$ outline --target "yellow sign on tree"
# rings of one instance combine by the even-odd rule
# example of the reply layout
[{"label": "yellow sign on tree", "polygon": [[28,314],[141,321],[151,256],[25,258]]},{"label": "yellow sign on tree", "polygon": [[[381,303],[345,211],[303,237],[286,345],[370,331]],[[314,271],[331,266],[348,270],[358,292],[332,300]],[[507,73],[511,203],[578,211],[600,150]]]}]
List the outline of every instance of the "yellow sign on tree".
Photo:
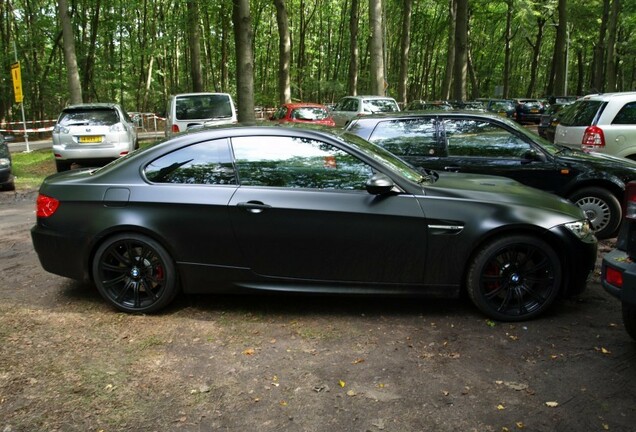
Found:
[{"label": "yellow sign on tree", "polygon": [[18,104],[23,102],[23,96],[21,79],[21,75],[20,62],[16,62],[11,64],[11,72],[15,96],[15,100]]}]

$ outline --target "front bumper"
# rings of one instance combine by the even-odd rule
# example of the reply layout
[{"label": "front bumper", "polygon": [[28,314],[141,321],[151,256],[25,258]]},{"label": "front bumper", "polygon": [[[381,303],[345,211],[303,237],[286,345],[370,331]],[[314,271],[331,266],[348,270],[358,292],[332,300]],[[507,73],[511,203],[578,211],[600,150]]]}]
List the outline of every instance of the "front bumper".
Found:
[{"label": "front bumper", "polygon": [[[604,255],[602,263],[601,276],[601,282],[603,287],[607,292],[625,303],[631,304],[636,306],[636,262],[629,258],[626,253],[617,249],[615,249]],[[609,267],[621,273],[623,280],[623,287],[618,287],[613,285],[607,281],[607,271]]]}]

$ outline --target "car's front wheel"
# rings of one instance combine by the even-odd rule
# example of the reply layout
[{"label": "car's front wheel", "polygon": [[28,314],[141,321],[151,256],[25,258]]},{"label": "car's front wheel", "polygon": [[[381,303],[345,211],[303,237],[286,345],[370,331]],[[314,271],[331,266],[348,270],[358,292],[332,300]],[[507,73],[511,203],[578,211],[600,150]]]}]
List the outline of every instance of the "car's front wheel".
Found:
[{"label": "car's front wheel", "polygon": [[601,188],[592,187],[581,189],[570,196],[569,199],[584,211],[586,216],[589,220],[598,239],[604,239],[611,238],[618,228],[620,224],[622,216],[621,206],[619,200],[610,192]]},{"label": "car's front wheel", "polygon": [[92,266],[93,279],[98,290],[105,299],[116,308],[124,312],[147,313],[154,312],[164,307],[173,300],[178,291],[177,275],[174,264],[168,252],[156,241],[148,237],[132,233],[115,235],[102,243],[95,253]]},{"label": "car's front wheel", "polygon": [[469,268],[466,285],[469,296],[475,305],[484,313],[494,319],[504,321],[520,321],[532,318],[544,312],[554,301],[560,289],[562,275],[561,262],[552,247],[542,240],[526,235],[516,235],[498,239],[487,244],[476,254]]},{"label": "car's front wheel", "polygon": [[632,338],[632,339],[636,340],[636,306],[628,303],[622,302],[622,314],[624,326],[627,332]]}]

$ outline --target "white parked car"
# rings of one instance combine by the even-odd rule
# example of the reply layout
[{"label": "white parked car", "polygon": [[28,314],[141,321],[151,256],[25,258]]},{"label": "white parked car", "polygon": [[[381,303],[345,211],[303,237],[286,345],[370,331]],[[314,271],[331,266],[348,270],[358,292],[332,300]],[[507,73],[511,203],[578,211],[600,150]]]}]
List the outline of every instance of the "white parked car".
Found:
[{"label": "white parked car", "polygon": [[234,103],[231,96],[226,93],[188,93],[173,95],[169,99],[166,111],[166,123],[165,134],[167,138],[177,133],[185,131],[190,128],[203,126],[227,124],[237,122],[237,117]]},{"label": "white parked car", "polygon": [[337,126],[341,127],[354,118],[365,115],[376,114],[374,113],[396,112],[400,111],[399,107],[395,99],[389,97],[375,96],[347,96],[340,100],[332,110],[332,116]]},{"label": "white parked car", "polygon": [[628,158],[636,160],[636,92],[622,92],[618,93],[612,93],[588,95],[579,99],[559,113],[559,123],[556,128],[554,142],[574,148]]},{"label": "white parked car", "polygon": [[102,165],[127,154],[138,147],[137,134],[136,129],[129,115],[120,105],[112,103],[89,103],[68,106],[62,110],[52,134],[53,144],[53,151],[58,172],[70,169],[73,162],[84,165]]}]

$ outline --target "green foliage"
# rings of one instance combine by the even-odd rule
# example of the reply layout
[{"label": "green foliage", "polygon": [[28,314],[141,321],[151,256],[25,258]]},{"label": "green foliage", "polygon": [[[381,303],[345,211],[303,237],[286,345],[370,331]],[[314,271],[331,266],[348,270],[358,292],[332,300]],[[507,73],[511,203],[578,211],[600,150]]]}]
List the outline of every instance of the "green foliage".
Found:
[{"label": "green foliage", "polygon": [[[139,0],[132,3],[121,0],[76,0],[70,2],[78,66],[85,101],[115,101],[123,104],[129,111],[163,112],[168,95],[192,90],[186,2],[182,0]],[[0,80],[0,120],[11,121],[20,120],[19,104],[14,103],[9,68],[14,61],[14,43],[22,66],[22,78],[27,120],[54,119],[69,99],[57,0],[15,0],[0,3],[0,62],[5,72]],[[545,21],[540,42],[534,96],[543,96],[548,87],[558,18],[555,13],[558,0],[470,0],[470,35],[471,71],[474,77],[469,93],[485,97],[493,96],[496,87],[502,85],[504,69],[504,34],[508,3],[513,7],[512,23],[511,96],[522,96],[526,91],[531,75],[532,47],[537,39],[540,21]],[[291,78],[293,100],[333,102],[346,94],[348,69],[351,62],[349,49],[351,0],[287,0],[292,47]],[[408,99],[439,99],[445,71],[449,18],[449,0],[413,0],[409,70]],[[234,38],[231,19],[232,0],[220,0],[212,2],[197,2],[204,88],[208,90],[229,92],[236,97]],[[251,10],[254,33],[254,73],[255,105],[274,106],[278,100],[278,35],[275,9],[272,0],[251,0]],[[569,89],[589,88],[594,47],[598,44],[604,0],[569,0]],[[624,91],[635,87],[636,1],[622,1],[616,48],[618,57],[618,86]],[[388,95],[396,95],[399,77],[402,0],[384,0],[385,30],[385,73]],[[360,0],[359,16],[359,55],[358,94],[368,93],[368,1]]]}]

